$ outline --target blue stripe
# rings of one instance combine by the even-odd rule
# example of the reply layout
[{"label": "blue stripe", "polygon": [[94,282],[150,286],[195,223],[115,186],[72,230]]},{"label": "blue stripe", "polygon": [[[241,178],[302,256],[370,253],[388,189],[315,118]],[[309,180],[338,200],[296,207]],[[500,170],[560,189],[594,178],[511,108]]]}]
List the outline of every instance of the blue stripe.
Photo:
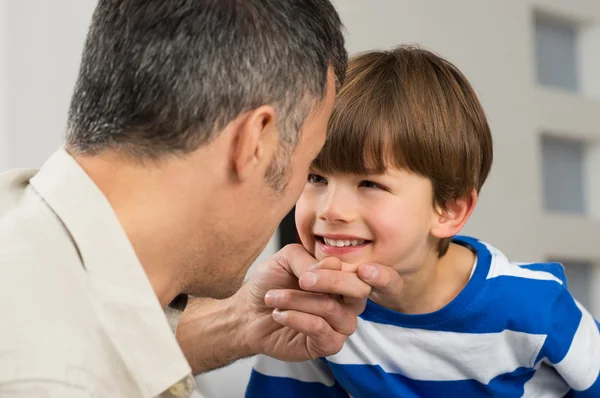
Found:
[{"label": "blue stripe", "polygon": [[304,382],[290,378],[266,376],[254,370],[253,369],[245,395],[246,398],[266,398],[270,397],[303,398],[309,397],[322,398],[348,398],[347,394],[337,382],[332,388],[317,382]]},{"label": "blue stripe", "polygon": [[[532,334],[547,334],[553,305],[564,290],[563,286],[554,281],[530,279],[507,276],[500,276],[495,278],[488,280],[486,286],[468,307],[457,313],[447,314],[447,318],[439,322],[424,322],[429,314],[423,315],[411,315],[403,314],[387,309],[369,301],[365,310],[360,316],[364,320],[372,322],[411,328],[462,333],[499,333],[507,329],[514,331]],[[562,322],[570,314],[566,313],[561,316]],[[579,316],[581,311],[577,310],[574,315]]]},{"label": "blue stripe", "polygon": [[471,398],[488,397],[517,397],[523,395],[525,383],[534,375],[533,369],[520,368],[511,373],[498,376],[492,380],[486,385],[474,380],[442,381],[432,381],[414,380],[399,374],[387,373],[377,365],[341,365],[329,362],[329,364],[338,382],[355,398],[370,397],[399,397],[406,398],[437,397],[467,397]]},{"label": "blue stripe", "polygon": [[551,316],[551,322],[544,345],[537,358],[536,362],[545,357],[552,363],[556,364],[564,359],[569,350],[582,318],[582,312],[577,306],[576,302],[567,290],[563,288],[563,293],[558,297],[553,306]]}]

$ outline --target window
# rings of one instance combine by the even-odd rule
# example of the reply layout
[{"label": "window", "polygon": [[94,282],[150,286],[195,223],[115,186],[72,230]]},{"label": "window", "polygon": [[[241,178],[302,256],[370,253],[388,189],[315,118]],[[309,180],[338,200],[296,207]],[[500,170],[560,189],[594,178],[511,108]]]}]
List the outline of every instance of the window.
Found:
[{"label": "window", "polygon": [[574,92],[579,91],[579,70],[577,49],[578,37],[578,29],[576,25],[572,24],[544,14],[535,14],[535,43],[536,63],[537,81],[540,85],[553,87]]},{"label": "window", "polygon": [[560,263],[564,265],[569,290],[576,300],[580,302],[588,311],[593,312],[592,293],[592,289],[591,282],[593,278],[594,265],[590,261],[558,259],[550,260]]},{"label": "window", "polygon": [[542,134],[541,142],[543,185],[543,197],[544,209],[549,212],[576,214],[587,214],[585,195],[585,177],[584,173],[585,163],[585,143],[581,141],[556,137]]}]

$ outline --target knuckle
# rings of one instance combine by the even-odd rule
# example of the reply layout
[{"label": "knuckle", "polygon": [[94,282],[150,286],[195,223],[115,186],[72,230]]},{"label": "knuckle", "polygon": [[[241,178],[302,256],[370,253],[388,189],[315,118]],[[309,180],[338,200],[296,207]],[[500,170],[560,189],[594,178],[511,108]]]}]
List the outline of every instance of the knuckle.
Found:
[{"label": "knuckle", "polygon": [[345,336],[341,336],[339,335],[332,338],[328,354],[326,355],[332,355],[336,354],[341,351],[345,342]]},{"label": "knuckle", "polygon": [[372,290],[372,288],[368,285],[364,285],[364,283],[361,287],[361,293],[360,297],[366,299],[370,294]]},{"label": "knuckle", "polygon": [[273,255],[270,260],[267,260],[267,264],[272,268],[285,268],[287,263],[286,247],[285,249],[285,247]]},{"label": "knuckle", "polygon": [[295,322],[296,318],[297,318],[295,313],[293,312],[295,311],[285,311],[284,314],[284,319],[287,324],[291,324]]},{"label": "knuckle", "polygon": [[310,355],[315,358],[328,356],[336,354],[341,351],[344,345],[346,337],[338,334],[333,335],[329,336],[325,339],[316,339],[310,340],[310,344],[309,351],[314,354]]},{"label": "knuckle", "polygon": [[340,333],[346,336],[349,336],[354,333],[357,327],[357,316],[354,314],[346,311],[343,316],[339,318],[338,323],[339,327],[336,330]]},{"label": "knuckle", "polygon": [[353,305],[352,309],[355,314],[358,315],[362,314],[366,308],[366,300],[362,300],[357,302]]},{"label": "knuckle", "polygon": [[327,331],[327,326],[328,326],[326,322],[323,318],[317,317],[316,317],[312,320],[311,325],[311,330],[312,328],[314,334],[320,336],[324,335]]},{"label": "knuckle", "polygon": [[329,276],[330,284],[331,282],[332,287],[337,288],[339,288],[342,283],[342,282],[339,277],[334,273]]},{"label": "knuckle", "polygon": [[341,304],[336,300],[329,296],[327,300],[324,304],[323,308],[324,312],[327,317],[335,317],[339,315],[341,311]]},{"label": "knuckle", "polygon": [[348,336],[352,335],[356,330],[357,326],[357,319],[356,317],[352,317],[346,334]]},{"label": "knuckle", "polygon": [[285,264],[289,263],[288,259],[293,257],[294,255],[298,253],[299,247],[301,245],[295,244],[288,244],[278,251],[272,258],[276,263]]}]

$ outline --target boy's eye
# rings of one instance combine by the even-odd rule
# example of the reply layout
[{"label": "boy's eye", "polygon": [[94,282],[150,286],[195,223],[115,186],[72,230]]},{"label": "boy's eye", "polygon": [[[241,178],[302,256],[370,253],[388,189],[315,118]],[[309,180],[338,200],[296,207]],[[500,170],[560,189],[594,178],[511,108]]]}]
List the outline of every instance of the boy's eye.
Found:
[{"label": "boy's eye", "polygon": [[387,189],[383,186],[372,181],[366,180],[360,182],[359,187],[363,187],[371,189],[381,189],[385,190]]},{"label": "boy's eye", "polygon": [[319,175],[310,173],[308,176],[308,177],[307,181],[312,184],[326,184],[327,182],[327,180],[323,177]]}]

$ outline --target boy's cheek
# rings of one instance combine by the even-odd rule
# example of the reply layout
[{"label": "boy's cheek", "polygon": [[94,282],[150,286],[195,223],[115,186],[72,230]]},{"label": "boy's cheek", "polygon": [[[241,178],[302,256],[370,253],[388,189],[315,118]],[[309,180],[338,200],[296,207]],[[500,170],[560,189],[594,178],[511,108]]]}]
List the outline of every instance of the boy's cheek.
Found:
[{"label": "boy's cheek", "polygon": [[298,225],[298,230],[297,230],[299,238],[300,238],[300,242],[305,249],[308,253],[319,261],[323,259],[316,255],[316,241],[314,237],[311,232],[307,232],[305,228],[301,228],[302,225]]}]

